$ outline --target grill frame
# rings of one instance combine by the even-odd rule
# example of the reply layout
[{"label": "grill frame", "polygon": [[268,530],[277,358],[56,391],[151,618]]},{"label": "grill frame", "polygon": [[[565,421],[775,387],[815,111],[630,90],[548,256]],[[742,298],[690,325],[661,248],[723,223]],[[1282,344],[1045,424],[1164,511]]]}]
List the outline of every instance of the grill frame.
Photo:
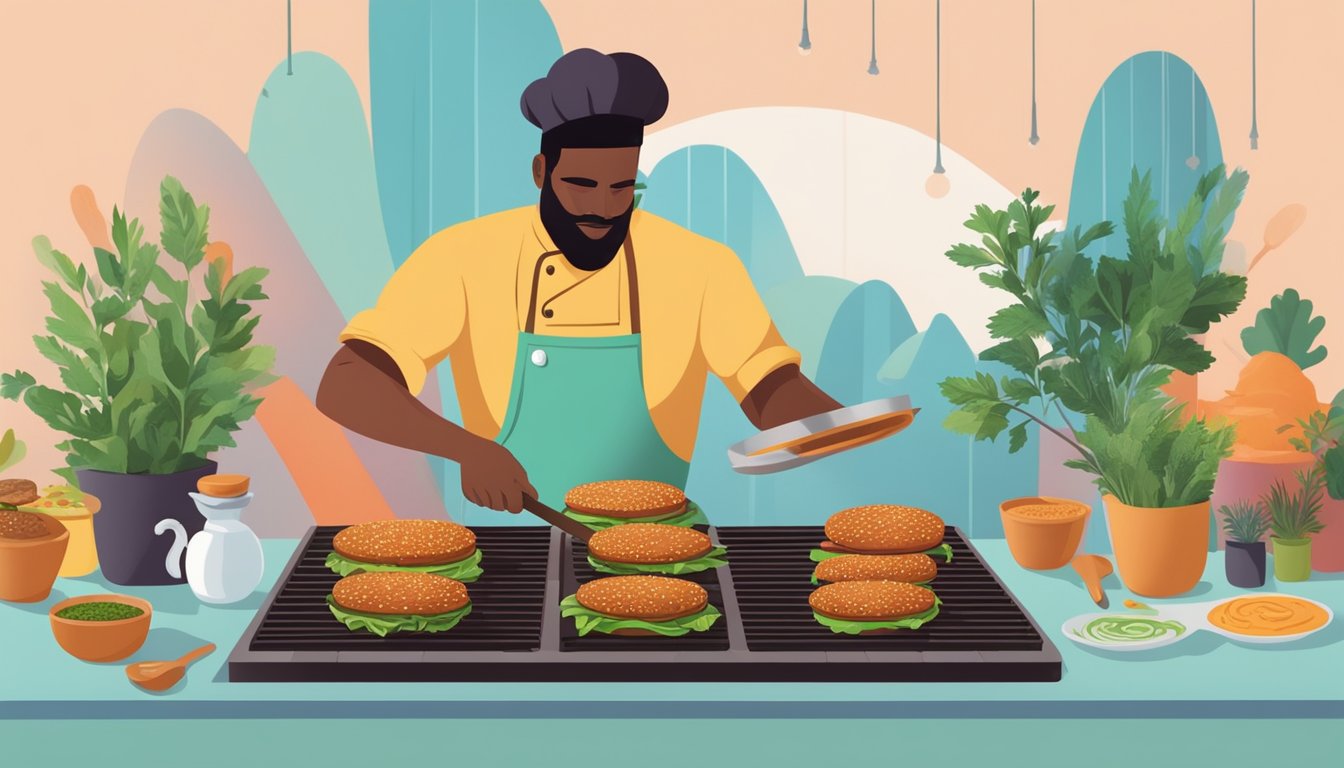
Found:
[{"label": "grill frame", "polygon": [[[832,637],[838,645],[806,650],[751,650],[734,583],[732,539],[746,531],[785,530],[810,536],[821,527],[744,527],[711,529],[710,536],[729,545],[729,566],[715,570],[721,591],[721,622],[728,635],[728,650],[678,650],[656,638],[628,638],[659,643],[661,649],[643,650],[561,650],[562,623],[558,603],[567,593],[563,566],[573,554],[569,535],[549,530],[548,563],[544,578],[540,646],[537,650],[441,650],[413,648],[401,638],[374,639],[369,650],[301,650],[253,649],[257,633],[305,557],[311,558],[317,528],[308,530],[273,588],[228,658],[229,682],[909,682],[1056,682],[1062,677],[1062,662],[1057,648],[958,529],[948,527],[948,541],[954,540],[954,566],[959,555],[973,558],[1041,640],[1039,650],[973,650],[944,647],[914,650],[900,645],[899,635],[885,635],[871,640],[898,639],[897,644],[870,645],[869,638]],[[473,527],[483,542],[494,536],[511,537],[510,531],[541,531],[540,527]]]}]

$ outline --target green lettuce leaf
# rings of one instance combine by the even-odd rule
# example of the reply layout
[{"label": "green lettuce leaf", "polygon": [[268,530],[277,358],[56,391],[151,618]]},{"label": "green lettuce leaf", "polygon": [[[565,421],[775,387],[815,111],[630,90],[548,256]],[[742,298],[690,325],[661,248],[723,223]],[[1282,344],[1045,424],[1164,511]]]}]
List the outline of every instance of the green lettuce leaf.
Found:
[{"label": "green lettuce leaf", "polygon": [[440,632],[449,630],[471,612],[472,607],[470,603],[460,609],[446,613],[428,616],[394,615],[370,614],[350,611],[337,605],[332,596],[328,594],[327,601],[330,610],[334,617],[343,623],[351,630],[367,630],[380,637],[384,637],[391,633],[404,631],[411,632]]},{"label": "green lettuce leaf", "polygon": [[663,564],[636,564],[605,561],[589,556],[588,561],[593,568],[601,572],[622,575],[651,574],[662,574],[679,575],[699,572],[727,565],[727,560],[723,559],[727,549],[723,547],[714,547],[708,553],[694,560]]},{"label": "green lettuce leaf", "polygon": [[718,609],[708,603],[703,610],[691,615],[665,622],[651,622],[635,619],[623,619],[611,617],[591,610],[581,605],[574,594],[561,600],[561,616],[574,618],[578,635],[584,636],[594,631],[608,634],[617,629],[642,629],[652,631],[663,636],[676,637],[685,635],[693,631],[707,631],[721,615]]},{"label": "green lettuce leaf", "polygon": [[361,572],[379,572],[402,571],[429,573],[454,579],[466,583],[476,581],[484,572],[479,566],[482,556],[479,548],[471,555],[461,560],[451,563],[421,566],[404,566],[368,563],[346,558],[335,552],[329,553],[324,565],[342,577]]},{"label": "green lettuce leaf", "polygon": [[[935,547],[921,552],[932,557],[943,556],[945,563],[952,561],[953,552],[949,544],[945,542]],[[812,549],[809,556],[812,561],[819,562],[847,554],[856,554],[852,553],[832,552],[820,549]]]},{"label": "green lettuce leaf", "polygon": [[833,633],[841,634],[856,635],[862,632],[877,629],[918,629],[938,615],[941,603],[941,599],[935,598],[935,605],[926,612],[894,621],[850,621],[830,618],[814,612],[814,618],[821,624],[831,629]]},{"label": "green lettuce leaf", "polygon": [[607,517],[583,514],[567,507],[562,510],[564,514],[594,530],[600,530],[617,525],[637,522],[650,523],[654,522],[682,527],[691,527],[695,525],[707,525],[708,521],[700,507],[693,502],[688,500],[684,511],[680,513],[671,513],[667,516],[635,519]]}]

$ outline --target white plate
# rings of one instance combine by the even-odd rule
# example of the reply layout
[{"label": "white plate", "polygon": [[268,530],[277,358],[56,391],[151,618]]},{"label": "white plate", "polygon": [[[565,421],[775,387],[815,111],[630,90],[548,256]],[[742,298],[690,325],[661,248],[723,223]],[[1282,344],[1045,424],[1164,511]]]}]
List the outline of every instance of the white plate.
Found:
[{"label": "white plate", "polygon": [[[1279,644],[1297,641],[1323,630],[1333,622],[1334,614],[1330,608],[1318,601],[1296,595],[1277,593],[1249,593],[1231,597],[1193,603],[1180,603],[1152,606],[1157,614],[1122,613],[1091,613],[1073,617],[1062,625],[1061,630],[1065,637],[1081,645],[1113,652],[1131,652],[1155,649],[1181,641],[1201,631],[1211,632],[1238,643],[1253,645]],[[1214,607],[1230,601],[1249,597],[1288,597],[1310,603],[1325,611],[1327,619],[1323,625],[1307,632],[1278,636],[1259,636],[1239,634],[1214,625],[1208,621],[1207,615]],[[1180,635],[1169,635],[1151,640],[1128,643],[1103,643],[1074,633],[1092,620],[1107,616],[1179,621],[1187,630]]]}]

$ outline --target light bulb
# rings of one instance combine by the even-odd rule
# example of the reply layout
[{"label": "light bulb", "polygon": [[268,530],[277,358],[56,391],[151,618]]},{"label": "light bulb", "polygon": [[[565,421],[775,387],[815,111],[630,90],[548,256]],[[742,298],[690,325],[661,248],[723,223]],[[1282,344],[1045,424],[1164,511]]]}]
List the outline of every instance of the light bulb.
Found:
[{"label": "light bulb", "polygon": [[926,181],[925,189],[927,194],[931,197],[936,198],[941,198],[948,194],[950,190],[950,182],[945,173],[939,172],[935,172],[930,175]]},{"label": "light bulb", "polygon": [[811,51],[811,47],[810,43],[808,44],[800,44],[798,47],[798,53],[802,56],[806,56],[810,55]]}]

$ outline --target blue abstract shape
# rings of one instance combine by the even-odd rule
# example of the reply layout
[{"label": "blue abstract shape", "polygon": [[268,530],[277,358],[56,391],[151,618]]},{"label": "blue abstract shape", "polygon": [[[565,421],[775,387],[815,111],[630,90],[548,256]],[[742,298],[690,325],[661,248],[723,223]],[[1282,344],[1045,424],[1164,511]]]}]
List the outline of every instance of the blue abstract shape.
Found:
[{"label": "blue abstract shape", "polygon": [[373,156],[363,110],[353,82],[339,64],[321,53],[303,52],[294,55],[293,75],[287,75],[283,61],[270,75],[255,107],[247,156],[346,319],[375,303],[379,292],[394,272],[382,220]]},{"label": "blue abstract shape", "polygon": [[[391,259],[398,266],[430,235],[448,226],[501,210],[536,203],[537,193],[528,169],[539,146],[539,133],[522,116],[518,103],[525,85],[545,74],[562,51],[550,18],[540,2],[439,2],[408,0],[402,3],[370,3],[370,71],[373,139],[379,190]],[[435,459],[450,513],[462,521],[495,524],[503,522],[499,513],[480,510],[462,499],[458,466]],[[460,423],[460,412],[449,366],[439,367],[444,416]]]},{"label": "blue abstract shape", "polygon": [[[1127,251],[1123,227],[1123,206],[1134,167],[1141,174],[1151,172],[1152,194],[1164,216],[1174,218],[1188,201],[1200,177],[1224,161],[1214,112],[1203,83],[1186,60],[1164,51],[1150,51],[1133,56],[1113,70],[1100,89],[1087,116],[1078,149],[1068,208],[1068,228],[1085,227],[1104,219],[1116,223],[1116,232],[1093,247],[1092,251],[1124,259]],[[1199,162],[1193,170],[1186,162],[1196,156]]]},{"label": "blue abstract shape", "polygon": [[917,331],[904,304],[890,284],[876,280],[863,283],[849,293],[837,311],[828,331],[819,362],[816,383],[840,402],[850,405],[883,396],[880,392],[885,390],[878,378],[879,370],[897,348]]},{"label": "blue abstract shape", "polygon": [[776,284],[762,292],[762,298],[784,340],[800,353],[802,358],[800,367],[804,375],[815,380],[826,339],[833,320],[841,305],[857,286],[854,282],[841,278],[826,276],[806,276]]}]

